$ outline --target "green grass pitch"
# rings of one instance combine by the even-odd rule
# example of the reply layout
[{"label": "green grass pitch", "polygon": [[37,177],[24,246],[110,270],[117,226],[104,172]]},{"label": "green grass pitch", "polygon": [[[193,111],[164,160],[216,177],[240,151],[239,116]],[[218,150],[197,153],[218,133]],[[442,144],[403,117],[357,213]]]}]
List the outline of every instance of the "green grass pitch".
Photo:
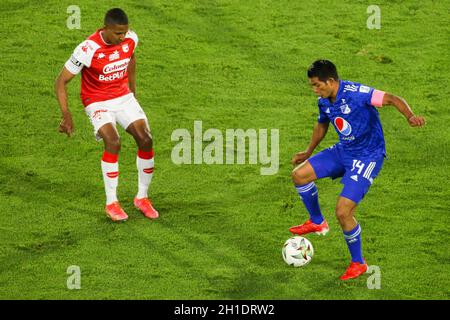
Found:
[{"label": "green grass pitch", "polygon": [[[155,173],[150,192],[161,218],[153,222],[144,218],[131,205],[138,184],[135,163],[136,147],[132,138],[119,128],[122,139],[120,162],[119,199],[131,218],[124,224],[113,224],[103,214],[104,194],[99,161],[104,145],[96,142],[79,98],[80,76],[73,80],[67,91],[77,133],[70,139],[56,132],[61,115],[53,90],[54,80],[77,44],[102,26],[104,12],[118,4],[112,1],[2,1],[0,8],[2,26],[0,136],[0,299],[450,299],[449,263],[450,187],[449,36],[448,17],[449,1],[376,1],[381,10],[381,30],[366,28],[368,1],[122,1],[120,5],[130,17],[130,26],[141,38],[137,53],[137,96],[150,121],[155,145]],[[343,284],[338,278],[348,265],[349,253],[333,211],[341,186],[337,181],[318,180],[320,203],[332,231],[325,237],[308,236],[315,248],[314,260],[303,269],[287,266],[281,258],[281,246],[290,235],[287,228],[304,221],[307,215],[290,180],[292,154],[307,147],[317,114],[316,99],[306,80],[306,67],[318,57],[334,61],[342,78],[359,82],[405,97],[415,112],[427,118],[426,128],[412,129],[393,106],[380,110],[389,159],[356,213],[363,230],[363,251],[369,264],[381,267],[381,288],[369,290],[366,275]],[[278,129],[280,133],[280,169],[276,175],[259,175],[260,165],[175,165],[171,159],[173,130],[187,127],[192,133],[195,120],[202,120],[204,129]],[[81,8],[81,29],[67,29],[67,6],[74,4]],[[67,268],[73,264],[81,268],[81,290],[67,289]],[[318,151],[334,143],[337,137],[332,128]]]}]

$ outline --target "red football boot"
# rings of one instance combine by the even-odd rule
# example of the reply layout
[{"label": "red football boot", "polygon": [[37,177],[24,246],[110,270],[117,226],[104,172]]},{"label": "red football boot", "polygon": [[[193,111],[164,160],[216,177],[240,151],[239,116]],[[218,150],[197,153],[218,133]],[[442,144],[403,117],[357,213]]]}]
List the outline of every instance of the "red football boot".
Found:
[{"label": "red football boot", "polygon": [[298,226],[291,227],[289,230],[292,234],[302,235],[314,232],[315,233],[321,235],[327,235],[325,234],[329,232],[329,227],[325,219],[321,224],[314,224],[310,219],[303,224]]},{"label": "red football boot", "polygon": [[136,208],[140,210],[144,215],[146,217],[151,219],[155,219],[159,217],[159,213],[158,212],[152,205],[151,201],[147,198],[143,198],[139,199],[135,198],[134,200],[134,204]]},{"label": "red football boot", "polygon": [[364,263],[354,262],[352,262],[346,271],[340,278],[342,280],[354,279],[367,272],[368,268],[367,264],[364,259]]},{"label": "red football boot", "polygon": [[112,219],[112,221],[117,222],[125,221],[128,219],[128,215],[124,212],[119,203],[120,202],[115,201],[115,202],[105,206],[105,211],[108,217]]}]

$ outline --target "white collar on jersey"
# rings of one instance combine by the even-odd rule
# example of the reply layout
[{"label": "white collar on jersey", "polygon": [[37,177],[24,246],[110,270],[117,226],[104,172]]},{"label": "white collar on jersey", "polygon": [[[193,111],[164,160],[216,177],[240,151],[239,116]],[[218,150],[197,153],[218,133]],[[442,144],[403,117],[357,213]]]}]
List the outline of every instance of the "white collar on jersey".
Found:
[{"label": "white collar on jersey", "polygon": [[106,42],[103,37],[103,31],[100,31],[100,37],[103,43],[107,45],[111,45],[111,44]]}]

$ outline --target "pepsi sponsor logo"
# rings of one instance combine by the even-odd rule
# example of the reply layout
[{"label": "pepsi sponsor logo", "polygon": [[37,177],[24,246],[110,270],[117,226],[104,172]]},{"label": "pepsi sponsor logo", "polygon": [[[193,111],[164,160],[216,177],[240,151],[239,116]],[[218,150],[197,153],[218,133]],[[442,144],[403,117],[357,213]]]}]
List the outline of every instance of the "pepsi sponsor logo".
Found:
[{"label": "pepsi sponsor logo", "polygon": [[340,133],[345,136],[349,136],[351,134],[352,130],[351,126],[344,118],[340,117],[336,117],[334,121],[335,126]]}]

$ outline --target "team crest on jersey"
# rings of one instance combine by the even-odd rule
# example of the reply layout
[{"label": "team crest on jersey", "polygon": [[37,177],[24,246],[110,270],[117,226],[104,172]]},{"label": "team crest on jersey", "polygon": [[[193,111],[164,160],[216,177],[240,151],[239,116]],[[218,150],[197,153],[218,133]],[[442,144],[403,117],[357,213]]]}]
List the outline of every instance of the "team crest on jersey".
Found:
[{"label": "team crest on jersey", "polygon": [[81,47],[81,48],[83,52],[87,53],[88,50],[93,50],[92,46],[87,42]]},{"label": "team crest on jersey", "polygon": [[350,106],[349,108],[348,104],[344,104],[346,105],[341,105],[340,108],[342,113],[345,114],[349,114],[351,111]]},{"label": "team crest on jersey", "polygon": [[346,104],[346,99],[342,98],[341,101],[342,99],[342,105],[340,107],[342,113],[344,114],[348,114],[352,111],[351,110],[347,103]]},{"label": "team crest on jersey", "polygon": [[123,52],[126,53],[130,50],[129,49],[128,44],[124,44],[122,47]]},{"label": "team crest on jersey", "polygon": [[109,56],[109,61],[113,61],[114,60],[119,59],[120,56],[118,51],[116,50],[110,55]]},{"label": "team crest on jersey", "polygon": [[335,126],[341,134],[345,136],[349,136],[350,135],[352,131],[352,127],[351,126],[344,118],[340,117],[336,117],[334,121]]}]

